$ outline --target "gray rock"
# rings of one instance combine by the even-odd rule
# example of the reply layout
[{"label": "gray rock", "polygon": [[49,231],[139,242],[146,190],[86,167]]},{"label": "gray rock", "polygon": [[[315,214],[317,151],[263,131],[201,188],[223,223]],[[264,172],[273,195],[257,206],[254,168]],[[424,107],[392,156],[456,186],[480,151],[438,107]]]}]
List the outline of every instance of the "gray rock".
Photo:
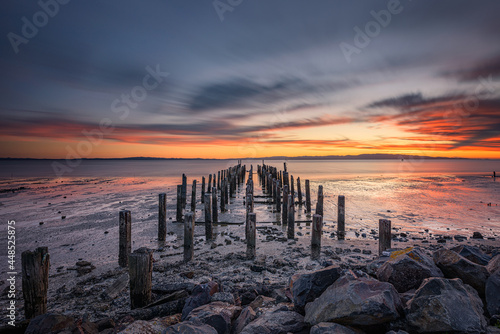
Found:
[{"label": "gray rock", "polygon": [[496,315],[500,314],[500,269],[499,269],[489,277],[486,284],[485,295],[487,309],[490,315]]},{"label": "gray rock", "polygon": [[369,275],[374,276],[376,276],[378,269],[387,262],[390,258],[388,257],[380,257],[370,262],[366,265],[366,271]]},{"label": "gray rock", "polygon": [[[168,327],[159,321],[151,321],[137,320],[128,325],[128,326],[117,334],[125,334],[146,333],[161,333],[165,331]],[[79,333],[78,331],[74,333]]]},{"label": "gray rock", "polygon": [[466,245],[461,245],[450,249],[457,253],[470,261],[480,265],[486,266],[491,259],[491,257],[483,253],[478,247]]},{"label": "gray rock", "polygon": [[476,291],[469,286],[465,284],[459,279],[430,278],[425,280],[422,285],[416,292],[415,296],[409,303],[407,318],[408,323],[415,331],[420,333],[443,332],[458,332],[475,333],[484,332],[486,327],[486,320],[483,315],[483,304]]},{"label": "gray rock", "polygon": [[235,303],[234,297],[231,293],[227,292],[218,292],[213,295],[212,296],[211,300],[212,302],[217,301],[223,302],[234,305]]},{"label": "gray rock", "polygon": [[442,277],[444,276],[440,269],[436,266],[431,258],[425,254],[423,250],[417,247],[405,249],[403,253],[399,252],[394,254],[400,254],[389,260],[379,268],[377,272],[377,277],[380,281],[392,283],[397,291],[402,293],[412,289],[417,289],[425,278],[434,277]]},{"label": "gray rock", "polygon": [[359,331],[355,331],[351,328],[335,323],[323,322],[311,327],[310,334],[359,334]]},{"label": "gray rock", "polygon": [[244,308],[234,323],[233,326],[232,334],[239,334],[244,328],[245,327],[256,318],[256,314],[254,310],[249,306],[245,308]]},{"label": "gray rock", "polygon": [[399,295],[393,286],[389,283],[383,282],[367,277],[359,277],[351,271],[339,279],[332,285],[318,298],[314,301],[307,304],[305,308],[305,321],[311,325],[315,325],[322,322],[334,322],[346,325],[376,325],[395,320],[399,317],[402,312],[402,304]]},{"label": "gray rock", "polygon": [[217,334],[217,331],[212,327],[206,324],[202,324],[190,322],[182,322],[175,325],[168,327],[163,334]]},{"label": "gray rock", "polygon": [[240,307],[221,302],[212,302],[212,303],[204,305],[192,310],[186,320],[191,321],[195,323],[202,323],[207,324],[216,329],[218,334],[229,334],[232,320],[236,318],[239,314],[241,310]]},{"label": "gray rock", "polygon": [[433,254],[434,260],[437,265],[442,271],[446,278],[460,278],[464,283],[468,284],[478,291],[481,296],[484,296],[486,281],[489,276],[489,272],[485,267],[472,262],[463,257],[451,250],[446,249],[442,249],[437,251]]},{"label": "gray rock", "polygon": [[194,288],[191,296],[187,298],[184,307],[182,311],[182,315],[181,320],[184,321],[192,310],[200,306],[207,304],[211,302],[211,297],[214,293],[218,292],[218,287],[217,283],[213,282],[208,282],[208,283],[198,285]]},{"label": "gray rock", "polygon": [[[25,332],[25,333],[30,334],[44,334],[57,333],[65,331],[70,333],[78,330],[75,322],[73,318],[68,316],[52,313],[46,313],[33,318],[30,322]],[[86,321],[84,321],[80,326],[86,333],[91,334],[98,334],[98,329],[96,324]]]},{"label": "gray rock", "polygon": [[486,334],[500,334],[500,328],[493,326],[488,326],[486,330]]},{"label": "gray rock", "polygon": [[301,331],[305,326],[303,316],[296,312],[292,311],[286,311],[279,309],[277,311],[264,313],[262,316],[251,322],[243,329],[242,334],[280,334],[295,333]]},{"label": "gray rock", "polygon": [[341,275],[342,270],[337,266],[331,266],[311,273],[295,275],[291,277],[289,285],[292,296],[292,300],[296,309],[300,312],[303,312],[305,305],[318,297],[326,290],[328,286],[332,285]]},{"label": "gray rock", "polygon": [[409,334],[409,333],[403,330],[398,330],[397,332],[393,330],[390,331],[385,334]]},{"label": "gray rock", "polygon": [[486,267],[490,274],[492,274],[498,270],[500,269],[500,254],[492,258]]}]

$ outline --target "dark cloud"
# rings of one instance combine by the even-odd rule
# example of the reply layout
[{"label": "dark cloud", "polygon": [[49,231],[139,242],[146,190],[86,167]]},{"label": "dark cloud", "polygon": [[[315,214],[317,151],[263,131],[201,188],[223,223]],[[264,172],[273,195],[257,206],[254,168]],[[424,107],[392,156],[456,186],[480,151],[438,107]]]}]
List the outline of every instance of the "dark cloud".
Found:
[{"label": "dark cloud", "polygon": [[478,81],[481,77],[486,78],[490,77],[496,78],[500,77],[500,56],[492,58],[488,59],[480,63],[473,65],[466,69],[460,69],[453,71],[447,71],[441,74],[446,77],[452,77],[456,78],[460,81]]}]

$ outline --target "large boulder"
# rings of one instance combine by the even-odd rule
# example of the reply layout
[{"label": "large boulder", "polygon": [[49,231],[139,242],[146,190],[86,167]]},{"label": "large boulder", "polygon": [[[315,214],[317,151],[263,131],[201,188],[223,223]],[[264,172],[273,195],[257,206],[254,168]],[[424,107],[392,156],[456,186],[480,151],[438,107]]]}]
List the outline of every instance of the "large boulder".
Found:
[{"label": "large boulder", "polygon": [[417,247],[412,247],[399,252],[394,252],[390,260],[383,264],[377,271],[377,278],[381,281],[388,282],[394,285],[394,286],[398,292],[403,293],[412,289],[417,289],[425,278],[434,277],[442,277],[444,276],[440,269],[436,266],[431,258],[425,254],[423,250]]},{"label": "large boulder", "polygon": [[305,308],[305,321],[311,325],[315,325],[324,322],[334,322],[346,325],[376,325],[395,320],[399,317],[403,309],[399,295],[393,286],[389,283],[379,281],[370,277],[359,277],[351,271],[350,271],[325,290],[323,294],[314,301],[307,304]]},{"label": "large boulder", "polygon": [[186,321],[191,321],[195,323],[203,323],[207,324],[216,329],[218,334],[229,334],[232,320],[236,318],[241,311],[240,307],[232,305],[228,303],[220,302],[219,301],[204,305],[192,310],[188,316]]},{"label": "large boulder", "polygon": [[452,248],[450,249],[457,253],[470,261],[480,265],[486,266],[491,259],[491,256],[484,254],[478,247],[467,245],[461,245]]},{"label": "large boulder", "polygon": [[243,309],[238,317],[233,324],[232,332],[233,334],[237,334],[241,333],[244,328],[245,327],[256,318],[256,314],[252,307],[248,306]]},{"label": "large boulder", "polygon": [[168,327],[162,334],[217,334],[217,331],[212,327],[206,324],[195,323],[187,321],[189,322],[182,322],[172,326]]},{"label": "large boulder", "polygon": [[292,296],[292,300],[296,309],[300,312],[303,312],[305,305],[318,297],[326,290],[328,286],[332,285],[341,275],[342,270],[337,266],[331,266],[320,270],[305,274],[299,274],[291,277],[289,285]]},{"label": "large boulder", "polygon": [[498,270],[500,269],[500,254],[492,258],[486,267],[490,274],[492,274]]},{"label": "large boulder", "polygon": [[207,304],[211,302],[211,296],[217,292],[218,292],[218,284],[214,282],[208,282],[208,283],[195,286],[190,297],[187,298],[182,311],[182,315],[181,320],[184,321],[192,310],[200,306]]},{"label": "large boulder", "polygon": [[148,321],[141,320],[137,320],[128,325],[124,330],[117,333],[120,334],[124,334],[147,333],[161,333],[165,331],[168,327],[160,321],[156,320]]},{"label": "large boulder", "polygon": [[483,304],[476,291],[469,286],[465,284],[459,279],[431,278],[424,280],[421,286],[416,292],[415,297],[409,302],[408,309],[407,319],[409,326],[419,333],[445,332],[476,333],[484,332],[486,327],[486,320],[483,315]]},{"label": "large boulder", "polygon": [[486,284],[485,295],[487,309],[490,315],[500,315],[500,269],[499,269],[489,277]]},{"label": "large boulder", "polygon": [[437,251],[433,254],[434,260],[436,264],[443,272],[446,278],[460,278],[464,283],[468,284],[478,291],[481,296],[484,296],[486,282],[489,276],[489,272],[485,267],[472,262],[453,251],[448,249],[442,249]]},{"label": "large boulder", "polygon": [[[67,316],[59,314],[53,313],[46,313],[33,318],[30,322],[25,332],[25,333],[30,334],[47,334],[63,332],[68,332],[70,333],[78,330],[78,327],[76,323],[74,318]],[[97,334],[98,332],[97,325],[93,323],[87,321],[83,321],[80,326],[85,332],[89,334]]]},{"label": "large boulder", "polygon": [[280,308],[276,310],[265,313],[255,320],[249,323],[240,334],[283,334],[300,332],[305,326],[304,321],[304,317],[298,313],[293,311],[289,311],[284,308]]},{"label": "large boulder", "polygon": [[361,332],[350,328],[336,323],[323,322],[311,327],[310,334],[358,334]]}]

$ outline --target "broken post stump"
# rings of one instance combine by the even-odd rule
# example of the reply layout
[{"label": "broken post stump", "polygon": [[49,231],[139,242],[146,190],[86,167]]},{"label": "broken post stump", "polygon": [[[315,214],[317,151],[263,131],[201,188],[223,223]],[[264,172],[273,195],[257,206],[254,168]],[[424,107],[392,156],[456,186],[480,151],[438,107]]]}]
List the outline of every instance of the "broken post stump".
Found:
[{"label": "broken post stump", "polygon": [[289,194],[288,199],[288,217],[287,238],[290,239],[294,239],[295,223],[295,215],[294,198],[293,194]]},{"label": "broken post stump", "polygon": [[338,208],[337,229],[337,234],[338,240],[344,240],[345,238],[345,196],[339,194],[338,199]]},{"label": "broken post stump", "polygon": [[249,213],[247,214],[246,225],[246,232],[247,250],[246,255],[247,253],[247,258],[252,259],[254,259],[256,255],[256,214],[254,213]]},{"label": "broken post stump", "polygon": [[298,201],[299,205],[302,205],[302,197],[301,186],[300,177],[297,177],[297,189]]},{"label": "broken post stump", "polygon": [[187,178],[185,174],[183,174],[182,177],[182,197],[181,195],[182,201],[182,208],[184,209],[186,208],[187,198]]},{"label": "broken post stump", "polygon": [[382,255],[382,252],[390,248],[391,248],[391,221],[389,220],[383,219],[379,219],[379,255]]},{"label": "broken post stump", "polygon": [[165,193],[161,193],[160,195],[159,193],[159,211],[158,232],[158,240],[161,241],[165,241],[166,239],[166,232],[167,234],[166,227],[166,195]]},{"label": "broken post stump", "polygon": [[193,180],[192,187],[191,205],[191,212],[195,213],[196,207],[196,187],[197,181],[195,180]]},{"label": "broken post stump", "polygon": [[182,185],[178,185],[177,188],[177,198],[176,217],[176,221],[178,222],[182,222],[183,207],[182,204]]},{"label": "broken post stump", "polygon": [[306,211],[307,213],[311,213],[311,203],[310,186],[310,181],[308,180],[305,181],[306,195]]},{"label": "broken post stump", "polygon": [[202,183],[201,196],[201,202],[204,203],[205,193],[206,184],[205,183],[205,178],[203,175],[202,179]]},{"label": "broken post stump", "polygon": [[215,224],[218,222],[218,218],[217,203],[217,191],[216,187],[213,187],[212,190],[212,223]]},{"label": "broken post stump", "polygon": [[283,190],[283,196],[282,215],[282,224],[287,224],[288,222],[288,196],[289,198],[288,189],[288,185],[284,185]]},{"label": "broken post stump", "polygon": [[317,202],[316,209],[315,213],[320,215],[323,216],[323,203],[324,199],[323,190],[323,186],[321,185],[319,185],[318,190],[318,197]]},{"label": "broken post stump", "polygon": [[48,249],[47,247],[40,247],[33,251],[25,251],[21,254],[22,270],[22,286],[24,302],[25,318],[30,319],[47,312],[47,295],[48,285],[49,267],[50,263]]},{"label": "broken post stump", "polygon": [[129,266],[130,288],[131,309],[143,307],[151,303],[152,295],[151,293],[152,287],[153,257],[153,251],[147,248],[140,248],[129,255]]},{"label": "broken post stump", "polygon": [[323,223],[323,217],[319,215],[315,214],[314,216],[313,214],[312,233],[311,241],[312,257],[314,258],[318,258],[320,254],[321,246],[322,231]]},{"label": "broken post stump", "polygon": [[184,262],[188,262],[193,259],[194,251],[194,226],[195,228],[194,214],[191,212],[185,214],[184,229]]},{"label": "broken post stump", "polygon": [[128,210],[122,210],[119,214],[119,265],[122,267],[128,267],[128,259],[131,252],[131,212]]}]

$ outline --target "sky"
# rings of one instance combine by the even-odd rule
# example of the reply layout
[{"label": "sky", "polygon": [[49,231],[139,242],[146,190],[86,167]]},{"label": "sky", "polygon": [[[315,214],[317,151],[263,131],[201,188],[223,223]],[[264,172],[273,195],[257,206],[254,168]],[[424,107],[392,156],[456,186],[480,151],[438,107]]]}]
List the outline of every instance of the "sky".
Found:
[{"label": "sky", "polygon": [[1,1],[0,8],[1,45],[0,74],[0,157],[65,159],[137,157],[194,158],[251,158],[277,156],[385,154],[480,158],[500,158],[500,3],[496,0],[472,1],[449,0],[439,1],[394,0],[386,1],[278,0],[160,0],[137,1],[127,0],[36,0]]}]

